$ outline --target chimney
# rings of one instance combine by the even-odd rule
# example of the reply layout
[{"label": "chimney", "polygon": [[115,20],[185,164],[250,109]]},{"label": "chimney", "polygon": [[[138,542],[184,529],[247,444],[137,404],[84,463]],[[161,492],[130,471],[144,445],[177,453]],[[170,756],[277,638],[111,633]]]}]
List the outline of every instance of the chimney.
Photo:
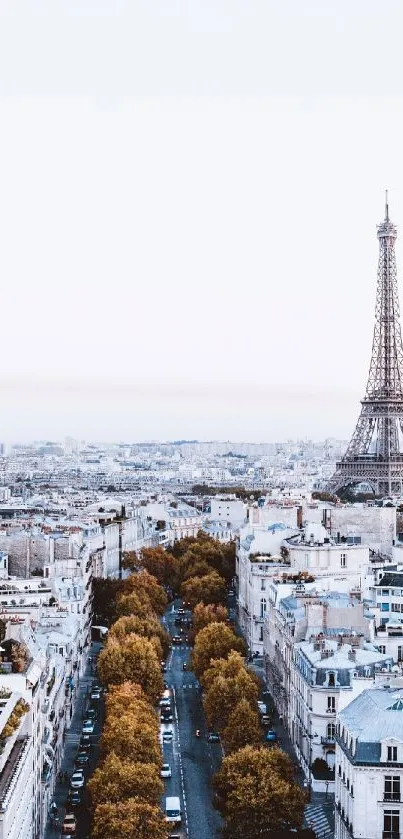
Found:
[{"label": "chimney", "polygon": [[356,660],[356,649],[350,649],[348,653],[348,659],[353,662],[357,661]]},{"label": "chimney", "polygon": [[303,523],[303,511],[302,506],[298,506],[297,511],[297,527],[300,529],[302,529]]}]

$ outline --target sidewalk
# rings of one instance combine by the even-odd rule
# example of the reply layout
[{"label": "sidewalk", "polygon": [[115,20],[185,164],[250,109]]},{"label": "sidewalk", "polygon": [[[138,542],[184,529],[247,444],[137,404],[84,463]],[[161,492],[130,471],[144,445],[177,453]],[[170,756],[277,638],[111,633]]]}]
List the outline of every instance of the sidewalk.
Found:
[{"label": "sidewalk", "polygon": [[[56,827],[48,816],[44,835],[45,839],[55,839],[61,835],[61,825],[65,814],[69,785],[69,780],[74,770],[74,760],[81,735],[82,723],[88,703],[92,685],[97,682],[96,671],[96,660],[99,652],[102,647],[101,643],[93,643],[91,649],[91,656],[92,662],[87,664],[85,674],[81,677],[77,691],[74,712],[70,728],[66,731],[62,763],[60,772],[67,774],[66,782],[57,781],[53,799],[58,807],[60,823]],[[84,791],[84,806],[76,808],[78,827],[76,835],[77,839],[83,839],[89,834],[89,813],[85,805],[86,797]],[[98,741],[102,724],[103,710],[103,702],[100,711],[101,717],[96,726],[96,733],[93,738],[94,742],[91,752],[90,768],[86,775],[91,774],[97,763],[99,751]]]},{"label": "sidewalk", "polygon": [[[305,808],[305,827],[311,827],[316,833],[318,839],[333,839],[334,835],[334,796],[312,791],[310,801]],[[304,786],[305,776],[301,768],[292,744],[287,730],[280,720],[276,710],[273,715],[275,728],[278,734],[278,744],[284,752],[285,751],[296,766],[296,777],[301,786]],[[248,663],[247,667],[257,674],[265,685],[265,675],[263,665],[252,663]]]}]

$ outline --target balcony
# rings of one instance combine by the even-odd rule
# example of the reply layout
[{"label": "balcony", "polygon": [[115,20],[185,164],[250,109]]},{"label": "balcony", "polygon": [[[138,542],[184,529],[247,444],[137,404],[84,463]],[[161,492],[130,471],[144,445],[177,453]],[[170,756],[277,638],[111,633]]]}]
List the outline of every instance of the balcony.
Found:
[{"label": "balcony", "polygon": [[400,792],[385,792],[384,794],[383,801],[386,802],[399,802],[401,801],[401,797]]},{"label": "balcony", "polygon": [[321,736],[321,744],[324,746],[332,746],[332,748],[335,744],[335,736],[333,736],[325,737]]}]

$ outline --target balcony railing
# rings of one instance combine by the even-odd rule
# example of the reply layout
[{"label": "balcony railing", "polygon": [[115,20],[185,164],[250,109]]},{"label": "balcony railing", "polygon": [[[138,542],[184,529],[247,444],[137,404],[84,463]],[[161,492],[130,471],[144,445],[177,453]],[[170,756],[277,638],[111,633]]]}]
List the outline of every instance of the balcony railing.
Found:
[{"label": "balcony railing", "polygon": [[386,801],[400,802],[401,800],[401,796],[400,792],[385,792],[384,795],[383,799],[386,803]]},{"label": "balcony railing", "polygon": [[335,744],[335,736],[327,736],[325,737],[321,736],[321,744],[325,746],[334,746]]}]

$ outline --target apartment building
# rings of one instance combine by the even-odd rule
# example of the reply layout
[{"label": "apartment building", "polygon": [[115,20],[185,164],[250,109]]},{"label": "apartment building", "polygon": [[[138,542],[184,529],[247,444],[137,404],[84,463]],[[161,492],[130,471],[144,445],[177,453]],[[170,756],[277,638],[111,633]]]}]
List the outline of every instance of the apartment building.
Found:
[{"label": "apartment building", "polygon": [[335,839],[400,839],[403,831],[403,689],[395,689],[387,684],[364,691],[338,714],[336,727],[335,800]]},{"label": "apartment building", "polygon": [[31,709],[20,694],[3,689],[0,692],[0,839],[35,839],[34,821],[34,788],[33,759],[32,716]]}]

